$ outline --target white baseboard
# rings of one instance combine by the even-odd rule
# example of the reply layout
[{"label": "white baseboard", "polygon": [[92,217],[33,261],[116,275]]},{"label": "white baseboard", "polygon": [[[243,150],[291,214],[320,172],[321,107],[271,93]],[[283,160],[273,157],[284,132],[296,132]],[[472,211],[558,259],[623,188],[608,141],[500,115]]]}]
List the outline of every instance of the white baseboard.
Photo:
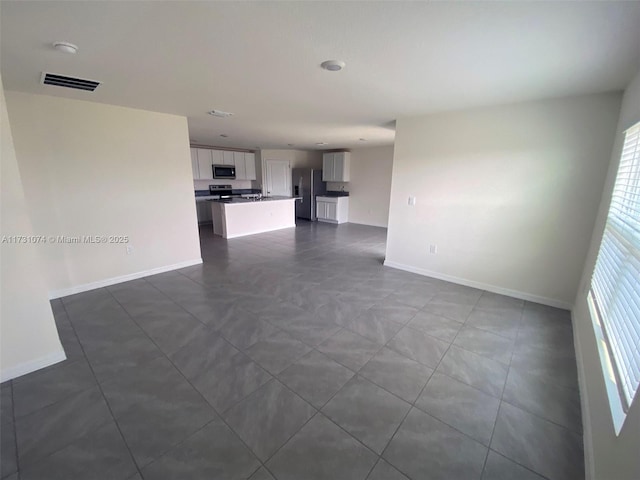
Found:
[{"label": "white baseboard", "polygon": [[575,318],[572,311],[572,325],[574,333],[574,347],[576,358],[581,406],[583,434],[583,444],[585,471],[585,480],[590,480],[594,479],[595,467],[594,463],[593,440],[592,436],[593,432],[591,422],[588,397],[586,389],[586,378],[584,368],[581,345],[578,335],[574,332],[578,331],[575,324]]},{"label": "white baseboard", "polygon": [[572,304],[562,301],[530,294],[523,292],[493,285],[439,273],[420,268],[402,264],[384,259],[384,265],[393,268],[454,283],[479,289],[532,302],[569,310],[573,308]]},{"label": "white baseboard", "polygon": [[61,346],[60,349],[48,355],[8,368],[4,369],[0,372],[0,382],[4,382],[27,374],[63,361],[67,358],[64,351]]},{"label": "white baseboard", "polygon": [[190,260],[174,264],[120,276],[113,277],[98,281],[79,285],[63,289],[53,291],[49,293],[49,299],[55,299],[70,295],[84,292],[117,284],[157,274],[179,269],[195,265],[202,264],[202,258]]}]

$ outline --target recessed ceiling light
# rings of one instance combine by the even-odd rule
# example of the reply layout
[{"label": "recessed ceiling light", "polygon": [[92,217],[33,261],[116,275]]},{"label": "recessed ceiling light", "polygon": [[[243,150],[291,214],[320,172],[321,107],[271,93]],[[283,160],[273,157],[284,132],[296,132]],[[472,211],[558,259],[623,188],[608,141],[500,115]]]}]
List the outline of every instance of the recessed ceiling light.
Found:
[{"label": "recessed ceiling light", "polygon": [[326,142],[317,142],[316,145],[319,146],[324,146],[329,144]]},{"label": "recessed ceiling light", "polygon": [[226,134],[221,134],[220,137],[227,138],[228,138],[228,135]]},{"label": "recessed ceiling light", "polygon": [[78,49],[79,48],[75,45],[71,43],[67,42],[53,42],[53,47],[57,50],[64,53],[73,54],[77,53]]},{"label": "recessed ceiling light", "polygon": [[208,112],[206,112],[210,115],[223,118],[229,117],[233,115],[233,113],[216,110],[215,109]]},{"label": "recessed ceiling light", "polygon": [[326,70],[331,71],[339,71],[343,69],[346,65],[345,62],[337,60],[328,60],[321,63],[321,67]]}]

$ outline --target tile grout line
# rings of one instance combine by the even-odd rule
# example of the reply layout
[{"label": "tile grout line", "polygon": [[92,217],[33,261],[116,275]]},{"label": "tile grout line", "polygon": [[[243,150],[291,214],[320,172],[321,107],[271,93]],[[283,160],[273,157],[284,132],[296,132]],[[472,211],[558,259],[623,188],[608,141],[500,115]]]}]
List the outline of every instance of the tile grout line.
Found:
[{"label": "tile grout line", "polygon": [[515,353],[515,343],[517,339],[520,328],[520,324],[522,320],[524,312],[524,301],[520,310],[520,320],[518,323],[518,329],[515,338],[513,342],[513,349],[510,358],[507,373],[500,397],[500,401],[494,422],[491,434],[489,441],[489,446],[482,469],[482,473],[484,473],[490,452],[492,451],[491,447],[493,440],[494,435],[503,401],[504,393],[507,383],[509,375],[511,368],[511,362]]},{"label": "tile grout line", "polygon": [[[143,478],[141,470],[138,465],[127,441],[122,431],[119,423],[115,416],[102,388],[102,387],[88,358],[84,347],[71,320],[71,316],[68,311],[64,301],[61,301],[62,305],[71,325],[71,327],[75,334],[81,349],[93,376],[97,386],[102,396],[104,402],[108,409],[112,419],[128,452],[132,462],[141,478]],[[93,430],[94,431],[103,426],[102,425]]]},{"label": "tile grout line", "polygon": [[[491,436],[490,446],[492,442],[500,411],[502,408],[502,404],[505,403],[515,408],[517,408],[539,419],[553,424],[572,433],[577,433],[564,426],[556,423],[532,412],[522,407],[515,405],[504,399],[504,392],[506,389],[507,379],[512,367],[510,361],[507,375],[501,396],[499,409]],[[485,469],[489,452],[493,451],[503,457],[527,470],[532,472],[546,479],[549,478],[541,473],[536,471],[505,455],[495,450],[490,449],[485,460]],[[524,301],[521,311],[521,316],[516,335],[516,339],[517,341],[524,317],[524,313],[527,301]],[[515,347],[512,353],[511,360],[515,354]]]},{"label": "tile grout line", "polygon": [[[390,445],[413,408],[415,408],[419,411],[424,413],[440,422],[470,438],[468,435],[451,426],[439,419],[423,411],[414,405],[422,395],[426,387],[433,376],[436,372],[442,361],[453,344],[453,342],[457,336],[457,332],[456,335],[441,357],[429,378],[420,391],[414,402],[410,404],[411,406],[397,427],[385,446],[381,454],[382,457]],[[405,474],[401,469],[389,462],[396,469],[410,478],[410,476]],[[394,337],[387,342],[388,344],[395,336]],[[478,298],[474,305],[477,304]],[[436,296],[434,295],[430,301]],[[477,442],[477,440],[473,439],[472,440]]]},{"label": "tile grout line", "polygon": [[[155,343],[143,329],[144,334],[148,337],[150,341],[154,343],[161,353],[171,364],[178,373],[193,389],[213,411],[218,419],[224,423],[238,438],[248,450],[258,461],[263,467],[264,465],[260,459],[233,428],[229,425],[223,417],[218,411],[191,382],[173,362]],[[192,432],[185,438],[183,440],[172,446],[148,463],[142,467],[145,467],[157,461],[179,445],[183,443],[188,439],[192,437],[196,432]],[[138,325],[134,318],[130,314],[120,303],[115,297],[113,297],[118,304],[123,308],[132,321]],[[216,418],[214,418],[198,429],[197,432],[212,422],[216,420]],[[233,405],[234,406],[252,394],[249,394]],[[142,478],[142,473],[140,467],[139,472]],[[262,387],[262,386],[252,392],[253,393]],[[240,351],[238,352],[244,354],[244,352]],[[225,338],[224,342],[228,342]],[[270,381],[269,379],[264,385]],[[233,407],[231,406],[225,411]]]},{"label": "tile grout line", "polygon": [[[476,439],[472,437],[468,434],[451,425],[437,417],[434,416],[428,412],[424,411],[420,407],[416,405],[416,403],[422,394],[433,374],[435,374],[438,367],[441,362],[451,346],[453,346],[453,339],[443,354],[441,358],[435,368],[433,368],[406,356],[406,355],[401,354],[392,349],[395,352],[411,361],[412,361],[420,365],[433,370],[432,374],[429,377],[423,386],[419,393],[417,397],[413,402],[409,402],[401,397],[385,388],[374,381],[360,374],[360,372],[381,350],[385,348],[389,348],[388,343],[392,341],[400,330],[375,352],[366,363],[355,372],[352,368],[340,363],[339,360],[336,360],[322,352],[316,349],[317,352],[326,356],[332,360],[353,372],[354,372],[355,376],[359,376],[375,385],[389,393],[398,399],[404,402],[409,404],[413,408],[415,408],[421,412],[448,426],[448,427],[453,429],[475,442],[478,443],[488,449],[489,449],[489,445],[486,445]],[[468,384],[456,378],[441,372],[437,372],[441,375],[443,375],[455,381],[462,383],[475,390],[479,392],[489,396],[499,401],[502,399],[496,397],[481,390],[474,386]],[[342,327],[343,330],[347,330],[355,335],[364,339],[372,343],[377,343],[371,341],[371,340],[361,336],[361,335],[348,329],[347,327]],[[412,317],[409,320],[406,324],[403,324],[403,327],[412,328],[408,324],[410,323],[411,319],[413,319],[417,314],[423,310],[419,309],[417,313]],[[460,348],[476,355],[482,356],[484,358],[488,358],[473,352],[471,352],[456,345],[456,347]],[[404,421],[409,412],[405,416],[398,427],[399,428]],[[395,435],[395,431],[391,438],[387,444],[387,447]],[[454,337],[454,341],[460,331],[459,329]],[[322,408],[328,404],[331,399],[325,403]],[[428,334],[429,337],[439,339]],[[474,305],[471,309],[475,308],[475,303]],[[333,335],[337,335],[340,331],[335,334]],[[382,458],[382,453],[379,457]],[[347,383],[352,380],[351,378]],[[369,308],[374,308],[375,304],[374,306]],[[462,323],[463,326],[466,323]],[[492,359],[488,360],[496,361]],[[335,396],[339,392],[336,392]],[[342,390],[343,386],[339,391]],[[469,315],[472,313],[470,311]],[[500,361],[496,363],[501,363]],[[408,306],[412,307],[409,304]],[[475,302],[479,301],[479,299]],[[398,467],[393,466],[396,468]],[[405,305],[407,304],[402,304]],[[395,322],[398,323],[400,322]],[[504,385],[503,388],[504,390]],[[495,425],[495,420],[494,423]],[[397,428],[396,431],[397,433]],[[385,449],[386,451],[386,446]]]},{"label": "tile grout line", "polygon": [[[449,344],[447,348],[442,355],[431,375],[429,375],[428,379],[422,387],[419,394],[413,402],[408,402],[391,392],[387,390],[383,387],[379,385],[374,381],[368,379],[360,374],[363,369],[368,364],[380,353],[397,334],[397,332],[384,344],[377,349],[373,355],[369,357],[365,364],[361,366],[355,371],[351,368],[343,365],[338,361],[317,350],[318,346],[329,339],[329,337],[321,341],[318,345],[309,344],[303,340],[302,342],[312,349],[310,351],[315,351],[322,355],[327,357],[338,365],[341,365],[349,371],[352,372],[351,378],[344,384],[321,406],[317,409],[312,403],[311,406],[315,411],[315,413],[295,432],[273,453],[271,457],[263,462],[258,457],[258,462],[261,464],[257,468],[251,475],[255,475],[260,469],[260,468],[264,468],[267,472],[271,473],[269,469],[266,466],[267,461],[269,461],[302,430],[305,426],[308,423],[320,413],[335,425],[341,430],[345,432],[350,438],[352,438],[369,450],[373,451],[362,442],[356,438],[321,411],[327,404],[333,400],[333,398],[341,392],[349,382],[358,377],[370,382],[385,391],[397,398],[410,405],[409,411],[405,415],[396,429],[390,439],[385,446],[381,454],[374,453],[377,457],[377,458],[367,475],[367,479],[371,475],[376,466],[383,460],[382,454],[388,449],[390,443],[392,442],[400,428],[404,423],[406,419],[412,408],[416,408],[421,412],[431,417],[470,438],[476,442],[481,443],[464,433],[451,426],[439,419],[422,410],[418,407],[415,404],[422,395],[433,375],[439,367],[445,357],[449,351],[455,340],[458,336],[461,330],[458,330]],[[496,415],[496,420],[494,420],[491,438],[489,442],[489,446],[485,448],[487,448],[487,452],[483,466],[483,471],[486,466],[489,453],[492,451],[490,447],[494,434],[497,421],[499,415],[500,409],[503,403],[509,403],[504,400],[504,396],[506,388],[506,384],[508,377],[508,375],[512,368],[511,362],[515,354],[515,347],[511,353],[510,360],[508,366],[507,373],[507,377],[503,383],[501,393],[500,393],[498,413]],[[276,259],[281,257],[278,255],[273,255],[267,254],[263,256],[261,254],[255,258],[260,261],[259,262],[260,271],[267,271],[267,276],[270,268],[271,262]],[[173,303],[177,305],[182,309],[186,311],[190,316],[195,318],[198,322],[203,324],[208,329],[215,331],[188,311],[182,305],[182,304],[175,300],[166,293],[150,282],[145,277],[145,281],[151,285],[155,289],[159,291],[163,296],[167,298]],[[367,270],[368,267],[363,269],[364,277],[361,278],[367,278],[366,282],[367,281],[375,279],[384,278],[383,273],[381,273],[385,270],[380,269],[374,270],[376,269]],[[172,449],[181,444],[211,423],[215,421],[215,419],[204,425],[199,429],[195,432],[189,434],[186,439],[180,442],[175,446],[171,448],[155,459],[148,463],[150,464],[157,461],[168,453]],[[154,345],[159,348],[155,341],[153,341],[144,329],[142,329],[135,319],[121,303],[120,303],[116,297],[115,301],[123,308],[126,313],[131,319],[150,340]],[[247,398],[253,395],[263,387],[263,384],[255,390],[231,405],[225,410],[225,412],[235,407],[243,402],[247,400]],[[182,272],[178,271],[178,274],[194,283],[203,287],[209,292],[212,288],[207,284],[199,282]],[[271,378],[269,381],[273,380],[274,378],[285,388],[290,391],[295,395],[299,397],[299,395],[280,380],[279,375],[273,375],[267,370],[266,370]],[[341,331],[345,330],[370,342],[370,340],[363,337],[359,334],[339,324],[340,328],[334,335],[336,335]],[[473,386],[461,381],[456,378],[443,373],[439,373],[445,376],[469,386],[469,387],[479,391],[485,393],[484,391],[480,390]],[[259,285],[252,285],[251,292],[256,293],[264,294],[265,292],[259,289]],[[222,419],[222,415],[218,414],[222,422],[236,435],[238,434]],[[304,355],[303,355],[298,358],[293,360],[284,370],[299,361]],[[336,241],[335,246],[331,251],[341,252],[338,247],[340,242]],[[414,328],[409,325],[411,318],[409,321],[403,324],[399,331],[400,331],[405,327],[410,328]],[[266,248],[266,246],[261,243],[256,241],[254,245],[258,248]],[[346,259],[348,254],[347,252],[350,251],[350,248],[345,249],[341,253]],[[406,357],[405,355],[399,354],[420,365],[425,365],[420,362],[416,362],[413,358]],[[364,241],[360,240],[354,243],[352,242],[346,245],[349,247]],[[185,377],[185,379],[194,389],[200,393],[198,389]],[[242,354],[248,358],[250,358],[245,351],[245,349],[239,349]],[[181,371],[177,368],[169,358],[170,362],[177,371],[184,377]],[[516,334],[516,341],[522,325],[521,322],[518,326],[518,331]],[[159,352],[163,355],[168,358],[169,355],[163,351],[159,349]],[[279,327],[267,321],[269,323],[273,326],[280,331],[284,331]],[[508,459],[510,461],[514,461],[501,454],[494,451],[496,454]],[[526,412],[532,415],[537,417],[537,414],[532,413],[525,409],[522,409]],[[548,420],[543,417],[538,417],[551,423],[555,424],[555,422]],[[233,283],[233,287],[236,288],[242,284],[237,283]],[[322,258],[323,253],[321,253],[319,252],[317,256],[318,259]],[[288,303],[279,296],[277,294],[278,301],[282,301]],[[243,247],[247,247],[246,244],[240,245],[238,243],[237,248]],[[337,263],[332,263],[331,268],[337,267]],[[421,331],[430,337],[432,337],[429,332]],[[232,345],[225,337],[219,336],[224,340]],[[253,453],[251,449],[243,441],[242,443]],[[468,315],[467,318],[462,324],[464,326],[468,320]],[[90,364],[90,366],[95,380],[95,374]],[[476,355],[480,355],[477,353],[469,350],[470,353],[472,353]],[[277,238],[273,238],[273,241],[277,242],[279,240]],[[111,295],[111,296],[115,297],[113,293],[107,289]],[[213,409],[217,413],[216,408],[209,404]],[[369,310],[374,307],[369,307],[363,311]],[[81,347],[84,354],[84,347],[81,343]],[[254,248],[253,244],[248,246],[250,248]],[[362,262],[363,268],[367,262]],[[484,358],[488,358],[494,360],[490,357],[484,357],[484,355],[481,355]],[[106,401],[106,397],[104,396],[104,392],[102,392],[103,397]],[[523,303],[522,312],[526,303]],[[297,337],[293,336],[296,340],[300,341]],[[527,467],[521,466],[531,472]],[[75,335],[75,327],[72,326]],[[516,405],[515,408],[523,408]],[[557,425],[563,428],[567,428],[561,425]],[[463,350],[468,351],[461,347],[457,346],[458,348],[462,348]],[[358,277],[360,279],[357,281],[365,281]],[[15,412],[13,412],[14,418],[15,419]],[[419,311],[423,311],[423,309],[418,309]],[[113,418],[115,419],[112,412],[111,413]],[[302,400],[306,402],[306,401],[303,397]],[[347,273],[346,271],[339,273]],[[283,240],[286,237],[282,236]],[[371,273],[364,273],[365,272],[373,272]],[[14,393],[12,390],[12,397]],[[359,268],[356,269],[360,272]],[[290,335],[286,330],[284,330],[287,333]],[[336,274],[337,277],[340,274]],[[477,300],[476,303],[477,304],[479,300]],[[85,360],[86,358],[86,352],[85,354]],[[99,383],[97,385],[101,387]],[[207,399],[203,397],[205,401]],[[513,462],[519,465],[517,462]],[[393,468],[397,468],[394,465]],[[14,422],[14,428],[15,426],[15,421]],[[277,249],[272,249],[275,251]],[[303,275],[302,273],[298,275]],[[251,360],[255,362],[252,358]],[[260,365],[261,369],[263,367]],[[359,313],[362,315],[362,312]],[[433,337],[436,338],[440,337]],[[126,439],[125,442],[126,445]]]},{"label": "tile grout line", "polygon": [[[504,399],[504,395],[509,374],[511,370],[511,361],[515,353],[515,345],[513,350],[507,374],[507,378],[505,380],[505,384],[502,391],[498,413],[495,420],[490,442],[491,446],[500,411],[502,408],[502,404],[505,403],[516,408],[518,408],[540,419],[550,421],[532,413],[525,409],[512,404]],[[548,477],[536,471],[505,455],[489,447],[489,448],[483,469],[486,468],[486,463],[488,459],[488,455],[492,451],[527,470],[536,474],[543,478],[547,479]],[[526,304],[524,300],[521,312],[521,316],[516,335],[517,340],[521,326],[524,319],[524,312]]]},{"label": "tile grout line", "polygon": [[[70,397],[81,394],[97,387],[99,387],[99,382],[98,382],[86,356],[83,349],[84,358],[90,369],[96,384],[83,389],[68,395],[57,401],[51,404],[49,404],[25,415],[18,417],[14,417],[18,420],[21,420],[43,409],[51,407],[69,399]],[[35,464],[39,463],[51,456],[63,450],[74,443],[72,440],[71,442],[67,443],[53,451],[34,463]],[[88,433],[91,433],[106,425],[106,421],[105,423],[96,427]],[[78,360],[71,363],[77,363],[81,360]],[[16,440],[17,442],[17,435]]]},{"label": "tile grout line", "polygon": [[[142,280],[143,280],[162,295],[175,304],[201,324],[207,328],[211,328],[211,326],[202,321],[190,312],[179,302],[175,299],[170,296],[165,292],[151,282],[147,280],[147,277],[143,277]],[[110,292],[111,294],[127,313],[133,321],[133,317],[128,311],[117,299],[114,294]],[[142,329],[136,322],[135,323]]]},{"label": "tile grout line", "polygon": [[[267,468],[266,463],[267,462],[276,455],[279,450],[291,440],[306,424],[320,412],[316,407],[308,402],[303,398],[298,395],[297,393],[292,390],[285,384],[277,378],[277,376],[272,375],[271,372],[267,372],[272,378],[267,382],[259,387],[255,390],[239,400],[232,405],[231,405],[221,413],[218,413],[216,409],[211,405],[209,403],[206,399],[199,391],[182,373],[165,353],[160,350],[163,355],[168,358],[168,359],[174,367],[196,391],[200,394],[207,404],[209,404],[217,414],[222,421],[229,427],[234,434],[238,436],[243,443],[254,455],[265,469],[271,473],[271,471]],[[312,407],[317,412],[309,418],[305,423],[290,436],[264,463],[259,457],[257,457],[253,451],[244,441],[238,434],[226,421],[221,414],[230,410],[249,398],[249,397],[253,395],[262,388],[268,383],[273,380],[277,380],[279,384],[284,387],[297,397]],[[134,318],[119,301],[115,297],[112,292],[109,292],[116,302],[124,309],[127,314],[136,325],[148,336],[144,331],[137,323]],[[144,465],[146,466],[156,461],[163,456],[178,445],[174,445],[168,450],[148,464]],[[340,427],[346,433],[367,448],[369,448],[348,432],[338,425],[336,426]],[[239,349],[239,352],[246,355],[242,349]],[[170,300],[176,302],[171,298],[165,294]],[[323,414],[323,415],[334,423],[330,418]],[[325,404],[329,402],[333,397],[333,395]],[[189,438],[194,434],[190,434],[188,438]],[[154,339],[148,338],[153,342]],[[342,388],[335,393],[337,394]],[[249,356],[248,358],[253,361]],[[161,291],[163,294],[165,293]],[[225,339],[227,342],[229,341]],[[384,346],[380,347],[383,348]]]}]

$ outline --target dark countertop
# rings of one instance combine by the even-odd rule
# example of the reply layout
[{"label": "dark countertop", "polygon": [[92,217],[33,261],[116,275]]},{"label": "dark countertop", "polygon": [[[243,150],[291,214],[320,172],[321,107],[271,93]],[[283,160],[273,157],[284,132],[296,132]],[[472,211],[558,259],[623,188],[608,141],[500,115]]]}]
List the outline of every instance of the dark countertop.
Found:
[{"label": "dark countertop", "polygon": [[235,204],[258,203],[262,203],[271,201],[290,200],[298,200],[302,197],[273,196],[269,197],[263,197],[259,199],[254,199],[237,197],[231,198],[220,199],[216,199],[206,200],[212,202],[228,204]]},{"label": "dark countertop", "polygon": [[[232,194],[240,194],[238,195],[247,194],[258,194],[262,192],[260,189],[232,189]],[[207,190],[195,190],[195,197],[210,196],[211,196],[210,192],[207,188]]]},{"label": "dark countertop", "polygon": [[327,191],[326,193],[318,195],[316,196],[325,197],[347,197],[349,196],[349,192],[341,191]]}]

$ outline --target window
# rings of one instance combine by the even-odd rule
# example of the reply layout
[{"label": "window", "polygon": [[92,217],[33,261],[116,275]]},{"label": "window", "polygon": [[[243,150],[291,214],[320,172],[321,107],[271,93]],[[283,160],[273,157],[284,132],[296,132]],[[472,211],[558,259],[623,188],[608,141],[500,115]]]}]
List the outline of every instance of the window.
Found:
[{"label": "window", "polygon": [[[595,324],[601,328],[602,342],[601,349],[608,357],[604,362],[613,374],[610,379],[615,385],[623,413],[622,421],[634,398],[640,381],[640,122],[626,131],[621,158],[605,228],[591,283],[590,301]],[[615,426],[617,433],[622,425]]]}]

